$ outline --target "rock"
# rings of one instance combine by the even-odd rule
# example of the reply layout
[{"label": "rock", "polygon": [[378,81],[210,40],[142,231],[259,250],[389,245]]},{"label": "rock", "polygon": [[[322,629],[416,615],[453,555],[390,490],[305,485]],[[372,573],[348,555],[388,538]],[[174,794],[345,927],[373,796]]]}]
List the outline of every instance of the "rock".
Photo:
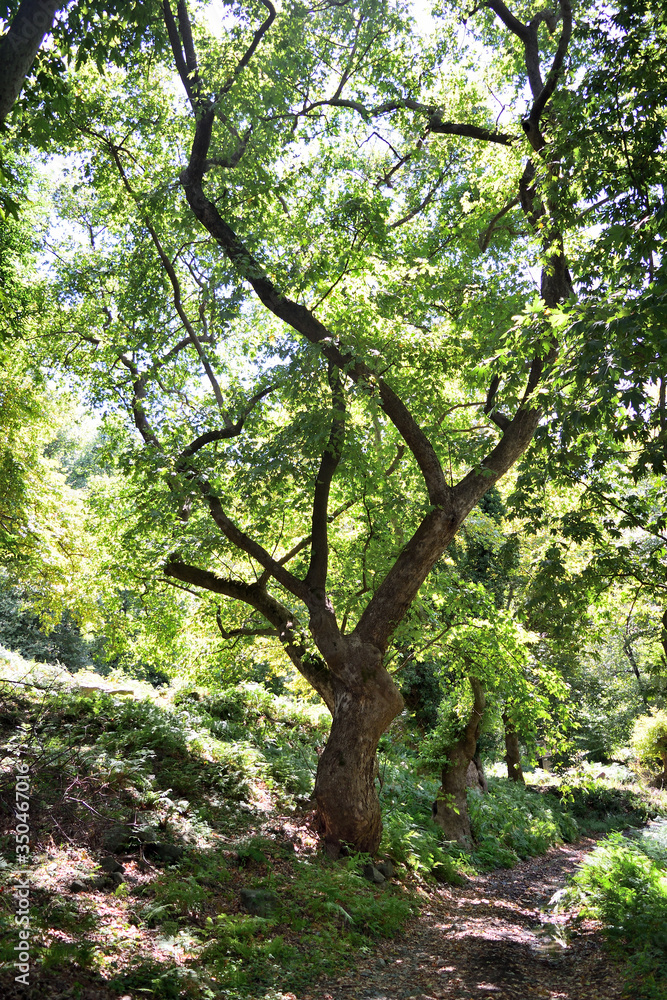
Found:
[{"label": "rock", "polygon": [[450,884],[452,876],[451,870],[447,866],[437,862],[431,869],[430,873],[436,880],[438,882],[442,884]]},{"label": "rock", "polygon": [[87,891],[88,887],[83,881],[79,880],[74,880],[70,885],[70,891],[75,893]]},{"label": "rock", "polygon": [[128,849],[131,845],[132,841],[136,842],[136,836],[130,826],[118,824],[109,829],[103,836],[103,845],[105,849],[114,853],[120,853]]},{"label": "rock", "polygon": [[375,884],[381,884],[385,882],[385,876],[372,864],[365,864],[362,870],[363,876],[369,881]]},{"label": "rock", "polygon": [[242,889],[240,893],[241,905],[249,914],[261,917],[269,917],[276,911],[278,904],[278,897],[272,892],[268,890],[256,889]]},{"label": "rock", "polygon": [[150,842],[146,844],[146,853],[151,857],[169,864],[174,864],[181,860],[185,850],[179,846],[161,842]]},{"label": "rock", "polygon": [[385,879],[389,879],[393,878],[394,874],[394,869],[393,865],[390,860],[384,860],[377,863],[375,867],[384,877]]},{"label": "rock", "polygon": [[154,844],[159,842],[159,833],[155,828],[148,826],[137,828],[137,829],[134,835],[144,844]]},{"label": "rock", "polygon": [[118,886],[125,883],[125,880],[122,873],[119,871],[114,871],[108,876],[113,885],[117,887]]},{"label": "rock", "polygon": [[118,862],[115,858],[109,857],[105,857],[100,861],[99,866],[103,871],[109,874],[114,873],[119,873],[124,871],[124,866]]}]

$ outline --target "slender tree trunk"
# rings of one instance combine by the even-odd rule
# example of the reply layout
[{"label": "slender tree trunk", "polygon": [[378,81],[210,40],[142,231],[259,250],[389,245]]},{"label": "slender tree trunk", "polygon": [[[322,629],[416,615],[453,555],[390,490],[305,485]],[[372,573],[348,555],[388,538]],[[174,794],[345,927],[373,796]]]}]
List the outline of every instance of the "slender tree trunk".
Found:
[{"label": "slender tree trunk", "polygon": [[455,841],[465,846],[472,846],[472,834],[467,804],[467,777],[469,767],[475,756],[479,729],[485,705],[485,697],[480,683],[474,678],[470,678],[474,696],[474,703],[470,718],[460,739],[449,749],[447,762],[443,768],[441,789],[433,806],[433,819],[443,829],[446,839]]},{"label": "slender tree trunk", "polygon": [[514,724],[510,719],[506,712],[503,716],[505,735],[506,759],[508,778],[514,782],[526,784],[524,778],[521,765],[519,741],[517,732]]},{"label": "slender tree trunk", "polygon": [[391,721],[403,709],[403,698],[383,666],[370,666],[365,676],[361,676],[359,684],[347,686],[336,680],[334,684],[335,698],[330,736],[319,761],[315,786],[319,828],[329,850],[336,853],[347,845],[354,845],[354,849],[373,854],[378,850],[382,833],[381,811],[376,782],[378,771],[376,753],[379,740]]}]

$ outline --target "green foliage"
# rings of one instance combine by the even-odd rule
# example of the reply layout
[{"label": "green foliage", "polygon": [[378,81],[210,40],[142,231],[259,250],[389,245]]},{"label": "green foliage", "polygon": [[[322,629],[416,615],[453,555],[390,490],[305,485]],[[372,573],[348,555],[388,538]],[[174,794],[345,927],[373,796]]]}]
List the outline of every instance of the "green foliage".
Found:
[{"label": "green foliage", "polygon": [[650,854],[644,849],[642,839],[629,840],[616,832],[596,847],[581,866],[567,895],[568,901],[583,904],[584,912],[603,922],[605,935],[614,953],[628,960],[628,984],[637,1000],[661,1000],[667,990],[667,856],[663,843],[661,851],[652,850]]},{"label": "green foliage", "polygon": [[3,587],[0,579],[0,643],[7,648],[17,652],[27,659],[34,659],[47,663],[61,663],[73,672],[91,665],[90,644],[82,634],[80,626],[70,612],[66,608],[56,623],[39,613],[17,588],[8,586]]},{"label": "green foliage", "polygon": [[[654,766],[658,763],[667,764],[667,713],[663,710],[654,710],[651,715],[638,717],[634,724],[631,739],[631,746],[638,760],[647,767]],[[667,767],[663,766],[663,770],[667,770]]]},{"label": "green foliage", "polygon": [[[207,921],[208,940],[203,953],[203,959],[214,967],[219,984],[228,989],[237,989],[246,995],[254,989],[280,983],[282,990],[303,988],[319,975],[331,973],[344,959],[373,938],[393,936],[413,911],[414,903],[396,887],[386,885],[380,893],[370,891],[367,883],[358,872],[364,857],[349,857],[346,864],[319,864],[309,860],[295,861],[288,876],[276,871],[267,879],[256,879],[256,887],[274,890],[279,900],[277,914],[269,918],[223,913]],[[299,934],[300,946],[286,942],[280,931],[287,926]],[[308,955],[307,968],[303,962],[304,950]]]},{"label": "green foliage", "polygon": [[518,859],[542,854],[555,843],[575,840],[579,832],[578,825],[572,816],[534,791],[518,783],[489,778],[489,795],[469,794],[468,803],[473,834],[479,843],[473,854],[473,860],[483,868],[512,867]]}]

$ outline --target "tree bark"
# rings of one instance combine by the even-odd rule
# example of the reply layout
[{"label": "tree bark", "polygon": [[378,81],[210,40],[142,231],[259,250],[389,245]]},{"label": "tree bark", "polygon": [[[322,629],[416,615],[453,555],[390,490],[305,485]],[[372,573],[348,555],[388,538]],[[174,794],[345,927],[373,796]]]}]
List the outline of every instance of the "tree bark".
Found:
[{"label": "tree bark", "polygon": [[468,769],[475,756],[480,725],[485,705],[485,698],[480,682],[474,678],[470,678],[474,696],[474,703],[470,718],[460,739],[449,749],[447,761],[443,768],[441,789],[433,806],[433,819],[443,829],[446,839],[458,842],[466,847],[472,846],[472,834],[467,804],[467,781]]},{"label": "tree bark", "polygon": [[7,32],[0,41],[0,122],[3,122],[11,110],[19,94],[45,36],[52,29],[56,12],[68,4],[62,0],[23,0]]},{"label": "tree bark", "polygon": [[378,850],[382,833],[381,811],[376,782],[378,771],[376,752],[380,737],[403,706],[403,700],[389,673],[381,666],[371,670],[364,683],[353,688],[337,683],[335,687],[335,701],[330,735],[319,761],[315,786],[315,798],[317,803],[319,831],[326,843],[336,853],[347,846],[373,854]]},{"label": "tree bark", "polygon": [[515,725],[510,719],[508,715],[504,713],[503,720],[505,735],[506,759],[508,778],[515,782],[525,784],[521,763],[519,741]]}]

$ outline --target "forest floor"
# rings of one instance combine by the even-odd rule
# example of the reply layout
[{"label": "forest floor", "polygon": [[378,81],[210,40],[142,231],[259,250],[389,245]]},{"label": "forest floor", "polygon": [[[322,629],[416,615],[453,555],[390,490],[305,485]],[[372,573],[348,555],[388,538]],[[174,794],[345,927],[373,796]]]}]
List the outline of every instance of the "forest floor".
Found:
[{"label": "forest floor", "polygon": [[576,910],[555,914],[545,907],[596,842],[586,838],[574,844],[553,848],[545,855],[522,863],[510,870],[502,869],[469,878],[465,886],[433,888],[417,916],[398,937],[363,956],[343,978],[319,982],[298,996],[298,1000],[469,1000],[487,997],[491,1000],[611,1000],[624,996],[620,969],[603,949],[599,924],[579,918]]}]

